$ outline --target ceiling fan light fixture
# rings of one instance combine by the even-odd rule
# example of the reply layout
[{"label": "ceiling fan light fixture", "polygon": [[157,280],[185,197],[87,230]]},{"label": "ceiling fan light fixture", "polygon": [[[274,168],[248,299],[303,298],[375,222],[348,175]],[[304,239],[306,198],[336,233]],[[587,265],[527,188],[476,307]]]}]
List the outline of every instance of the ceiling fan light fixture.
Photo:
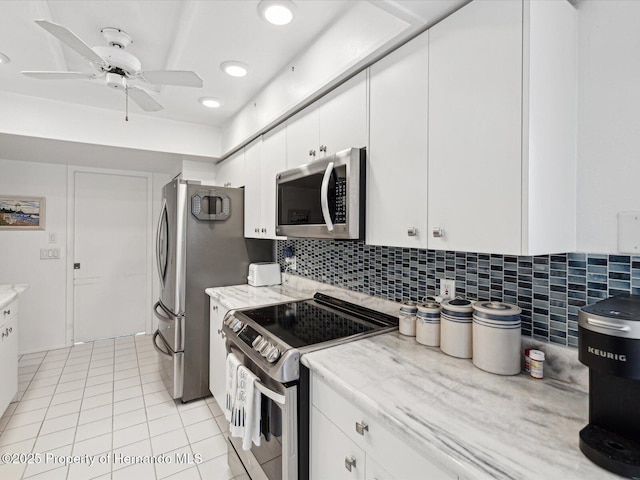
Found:
[{"label": "ceiling fan light fixture", "polygon": [[2,53],[0,53],[0,64],[3,64],[10,63],[10,61],[11,61],[9,57]]},{"label": "ceiling fan light fixture", "polygon": [[201,97],[200,99],[199,97],[199,102],[204,106],[208,108],[218,108],[222,106],[222,101],[216,98],[212,97]]},{"label": "ceiling fan light fixture", "polygon": [[293,20],[296,9],[296,5],[290,0],[261,0],[258,5],[258,10],[261,17],[273,25],[281,26],[289,24]]},{"label": "ceiling fan light fixture", "polygon": [[219,67],[227,74],[234,77],[242,77],[246,76],[248,72],[248,68],[246,64],[240,62],[234,61],[224,61]]}]

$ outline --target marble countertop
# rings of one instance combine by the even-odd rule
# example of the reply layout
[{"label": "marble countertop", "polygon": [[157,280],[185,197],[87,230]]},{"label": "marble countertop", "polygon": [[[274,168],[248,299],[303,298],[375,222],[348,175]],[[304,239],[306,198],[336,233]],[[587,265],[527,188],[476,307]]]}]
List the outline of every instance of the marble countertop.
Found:
[{"label": "marble countertop", "polygon": [[0,309],[12,302],[18,295],[22,293],[28,289],[28,285],[24,284],[15,284],[11,285],[0,285]]},{"label": "marble countertop", "polygon": [[310,298],[313,295],[308,292],[297,290],[285,285],[258,287],[254,287],[246,284],[231,286],[207,288],[204,292],[227,309],[247,308],[284,302],[295,301],[306,298]]},{"label": "marble countertop", "polygon": [[531,478],[594,479],[620,478],[592,464],[578,449],[578,432],[588,423],[588,397],[583,388],[552,379],[536,380],[525,374],[505,377],[488,373],[474,367],[471,361],[448,356],[435,347],[426,347],[416,343],[414,339],[395,332],[364,339],[304,355],[301,362],[362,410],[374,416],[426,457],[457,473],[459,478],[472,479],[484,478],[491,479]]}]

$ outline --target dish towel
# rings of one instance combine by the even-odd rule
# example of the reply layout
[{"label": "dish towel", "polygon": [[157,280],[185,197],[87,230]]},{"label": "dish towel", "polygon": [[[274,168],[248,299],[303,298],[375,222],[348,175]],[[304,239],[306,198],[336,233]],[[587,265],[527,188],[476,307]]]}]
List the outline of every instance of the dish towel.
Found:
[{"label": "dish towel", "polygon": [[233,353],[229,353],[226,359],[226,367],[225,378],[226,385],[224,414],[226,419],[231,423],[233,405],[235,401],[237,386],[237,372],[240,365],[240,361]]},{"label": "dish towel", "polygon": [[244,366],[240,365],[237,370],[236,392],[235,399],[232,409],[230,424],[230,433],[232,437],[242,437],[242,448],[248,451],[251,447],[252,443],[259,446],[261,442],[260,434],[261,408],[261,394],[254,384],[259,381],[255,375]]}]

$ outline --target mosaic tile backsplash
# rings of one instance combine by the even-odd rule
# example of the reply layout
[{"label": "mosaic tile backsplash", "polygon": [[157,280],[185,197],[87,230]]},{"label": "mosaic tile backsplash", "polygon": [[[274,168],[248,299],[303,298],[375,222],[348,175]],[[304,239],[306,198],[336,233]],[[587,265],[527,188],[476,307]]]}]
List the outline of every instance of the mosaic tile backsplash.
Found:
[{"label": "mosaic tile backsplash", "polygon": [[536,256],[515,256],[415,249],[366,245],[360,241],[331,241],[291,239],[277,242],[278,259],[284,271],[286,267],[283,254],[284,247],[292,247],[297,260],[297,271],[291,273],[314,280],[393,301],[420,301],[426,296],[438,293],[440,278],[456,279],[456,295],[473,300],[491,300],[517,304],[522,310],[522,334],[561,345],[578,346],[578,312],[580,307],[610,296],[625,293],[640,294],[640,256],[574,253]]}]

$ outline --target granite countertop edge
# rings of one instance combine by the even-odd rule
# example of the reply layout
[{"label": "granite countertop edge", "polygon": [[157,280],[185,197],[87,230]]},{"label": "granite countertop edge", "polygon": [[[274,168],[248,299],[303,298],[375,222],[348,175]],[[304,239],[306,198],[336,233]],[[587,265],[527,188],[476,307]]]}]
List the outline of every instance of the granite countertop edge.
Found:
[{"label": "granite countertop edge", "polygon": [[0,285],[0,308],[4,307],[13,301],[17,296],[21,294],[30,287],[26,284],[7,284],[5,285]]}]

